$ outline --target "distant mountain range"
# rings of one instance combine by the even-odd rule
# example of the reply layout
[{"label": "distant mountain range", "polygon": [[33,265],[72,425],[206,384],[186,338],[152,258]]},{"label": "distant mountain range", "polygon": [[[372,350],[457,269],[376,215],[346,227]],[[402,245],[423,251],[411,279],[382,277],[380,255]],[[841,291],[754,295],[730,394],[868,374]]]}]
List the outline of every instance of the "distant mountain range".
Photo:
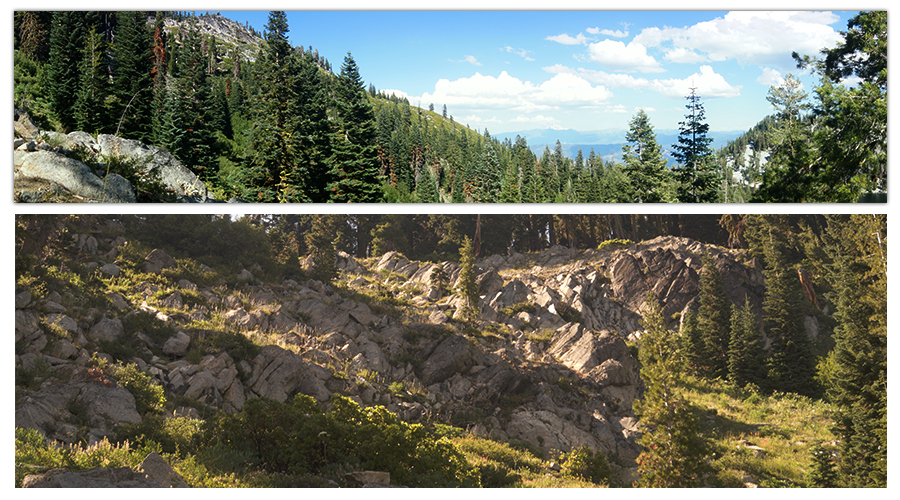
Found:
[{"label": "distant mountain range", "polygon": [[[621,161],[622,147],[625,142],[626,129],[610,129],[590,131],[581,131],[570,129],[551,129],[547,128],[523,131],[491,134],[501,140],[508,138],[514,143],[517,136],[525,138],[529,146],[539,158],[547,146],[553,151],[558,140],[562,146],[563,152],[567,157],[574,158],[580,148],[586,160],[592,147],[596,155],[602,156],[604,160],[612,160]],[[656,130],[657,140],[663,148],[664,157],[671,163],[671,146],[678,141],[679,130]],[[713,139],[712,148],[717,150],[746,132],[742,130],[728,131],[709,132],[707,136]]]}]

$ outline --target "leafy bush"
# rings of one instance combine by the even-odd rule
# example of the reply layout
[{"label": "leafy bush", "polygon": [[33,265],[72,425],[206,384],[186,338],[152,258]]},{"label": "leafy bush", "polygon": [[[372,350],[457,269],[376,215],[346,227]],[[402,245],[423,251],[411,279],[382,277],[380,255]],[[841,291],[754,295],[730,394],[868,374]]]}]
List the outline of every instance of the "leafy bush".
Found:
[{"label": "leafy bush", "polygon": [[625,239],[612,239],[601,242],[598,246],[596,250],[611,250],[627,246],[634,244],[633,240]]},{"label": "leafy bush", "polygon": [[111,468],[120,467],[136,468],[151,452],[162,452],[157,444],[149,441],[141,446],[132,447],[128,442],[114,445],[105,439],[90,446],[74,445],[66,447],[51,446],[39,432],[33,429],[15,428],[15,479],[16,487],[21,487],[24,477],[32,472],[56,468],[65,468],[71,470],[81,470],[99,467]]},{"label": "leafy bush", "polygon": [[124,331],[126,335],[133,335],[138,332],[142,332],[152,339],[156,344],[162,344],[177,332],[173,327],[169,326],[163,321],[157,318],[155,314],[148,311],[138,310],[125,316],[122,320]]},{"label": "leafy bush", "polygon": [[113,368],[111,376],[115,379],[134,396],[137,410],[142,415],[149,412],[156,413],[160,412],[164,409],[165,399],[163,387],[157,384],[153,378],[148,374],[140,370],[136,364],[129,364],[122,367]]},{"label": "leafy bush", "polygon": [[173,195],[161,180],[159,168],[147,168],[147,160],[131,157],[106,155],[101,158],[101,162],[90,166],[103,171],[98,173],[104,178],[111,173],[117,174],[128,180],[133,186],[138,202],[155,202],[174,201]]},{"label": "leafy bush", "polygon": [[610,485],[614,480],[614,473],[605,456],[602,452],[592,450],[584,446],[581,446],[562,456],[561,459],[562,474],[565,476],[574,477],[600,485]]},{"label": "leafy bush", "polygon": [[196,447],[195,436],[199,436],[201,421],[184,417],[166,418],[161,415],[152,414],[145,416],[140,423],[121,423],[114,429],[117,441],[122,442],[126,441],[138,444],[143,444],[151,442],[157,443],[163,452],[182,457]]},{"label": "leafy bush", "polygon": [[528,302],[521,302],[511,306],[505,307],[499,310],[499,312],[509,317],[513,317],[521,312],[526,312],[533,315],[536,311],[536,307],[534,303]]},{"label": "leafy bush", "polygon": [[261,397],[248,400],[240,413],[232,415],[221,414],[204,425],[204,441],[208,446],[225,445],[236,453],[251,456],[265,472],[298,475],[321,472],[328,464],[359,463],[363,468],[390,472],[392,484],[411,486],[478,486],[477,472],[466,462],[463,454],[446,438],[437,439],[422,425],[405,423],[382,407],[362,408],[350,399],[333,395],[328,412],[322,412],[310,396],[297,395],[290,403],[281,403]]}]

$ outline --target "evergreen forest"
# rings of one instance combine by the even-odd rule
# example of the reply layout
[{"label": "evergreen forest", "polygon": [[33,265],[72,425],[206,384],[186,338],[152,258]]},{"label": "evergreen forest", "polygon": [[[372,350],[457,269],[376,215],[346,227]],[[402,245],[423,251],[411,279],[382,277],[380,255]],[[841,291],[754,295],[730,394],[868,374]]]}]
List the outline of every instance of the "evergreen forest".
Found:
[{"label": "evergreen forest", "polygon": [[[536,155],[523,137],[501,140],[456,122],[444,104],[430,103],[427,110],[366,84],[350,48],[337,68],[312,46],[291,46],[285,12],[271,12],[263,33],[233,23],[248,37],[224,39],[200,33],[199,20],[218,16],[179,12],[16,11],[14,18],[14,103],[47,130],[113,134],[162,147],[191,169],[219,199],[238,198],[247,202],[590,203],[619,202],[853,202],[887,192],[887,12],[861,12],[850,21],[841,43],[816,55],[794,54],[799,69],[817,75],[820,83],[808,93],[791,74],[770,90],[767,100],[777,111],[738,139],[715,152],[711,147],[702,96],[691,88],[676,144],[660,144],[648,115],[641,110],[631,118],[620,162],[601,158],[592,149],[566,157],[559,142]],[[662,150],[671,151],[676,165],[667,167]],[[745,159],[748,144],[754,153]]]},{"label": "evergreen forest", "polygon": [[[71,402],[62,413],[63,422],[16,429],[16,485],[27,475],[55,468],[134,467],[152,450],[164,456],[191,486],[342,486],[347,471],[388,470],[393,484],[411,486],[558,487],[615,486],[660,487],[745,487],[887,487],[887,217],[883,215],[262,215],[17,215],[16,220],[16,413],[62,387],[125,388],[133,394],[140,417],[117,425],[100,442],[88,443],[83,433],[93,422],[88,403]],[[425,377],[437,344],[457,342],[455,350],[476,349],[512,356],[517,337],[531,345],[561,344],[568,328],[584,319],[576,310],[559,310],[566,327],[544,331],[520,322],[522,332],[511,331],[512,316],[538,311],[538,299],[530,297],[491,316],[480,292],[491,275],[489,262],[517,255],[517,266],[500,269],[502,282],[540,278],[547,284],[572,280],[569,270],[586,264],[607,291],[617,272],[601,263],[623,261],[660,239],[690,243],[699,277],[694,306],[668,316],[657,299],[679,278],[676,271],[646,297],[638,334],[619,338],[622,360],[632,360],[642,388],[633,406],[640,428],[634,458],[583,447],[553,451],[523,440],[505,440],[476,429],[560,399],[576,408],[605,396],[589,376],[551,370],[559,360],[549,357],[498,365],[521,375],[516,384],[547,369],[554,375],[524,389],[499,394],[484,407],[405,422],[406,408],[452,404],[451,394],[421,382],[389,378],[401,368]],[[259,360],[274,352],[282,356],[326,356],[326,334],[311,327],[355,303],[385,319],[358,340],[391,351],[392,368],[364,368],[354,362],[319,361],[316,370],[334,383],[330,400],[303,385],[294,396],[248,398],[239,410],[215,407],[221,403],[156,381],[164,367],[171,374],[224,357],[234,360],[238,377],[250,386]],[[263,303],[284,295],[297,310],[326,297],[334,307],[306,310],[292,332],[239,329],[225,320],[226,309],[284,316],[288,302],[268,313]],[[426,280],[443,293],[437,300],[412,297],[424,291],[400,272],[372,267],[391,260],[441,263]],[[732,301],[729,262],[761,278],[746,300]],[[98,326],[79,336],[64,319],[108,323],[122,315],[120,341],[101,340]],[[423,308],[437,301],[462,312],[434,325],[422,316]],[[191,346],[182,352],[159,346],[181,329],[191,333]],[[148,269],[149,252],[171,255],[171,266],[157,273]],[[563,243],[574,252],[557,267],[542,261]],[[75,342],[85,353],[62,360],[60,346]],[[51,444],[44,435],[68,435],[69,444]],[[641,280],[658,271],[651,265],[634,273]],[[614,411],[626,403],[610,399],[602,411]],[[390,401],[395,415],[378,401]],[[806,317],[817,325],[812,335]]]}]

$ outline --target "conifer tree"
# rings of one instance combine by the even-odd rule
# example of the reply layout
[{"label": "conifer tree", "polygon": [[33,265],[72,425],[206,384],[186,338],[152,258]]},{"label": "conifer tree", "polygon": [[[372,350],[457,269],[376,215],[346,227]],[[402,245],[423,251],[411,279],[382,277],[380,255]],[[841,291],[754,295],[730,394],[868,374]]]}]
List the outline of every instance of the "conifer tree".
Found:
[{"label": "conifer tree", "polygon": [[630,183],[631,201],[639,203],[649,203],[669,201],[665,198],[665,186],[668,182],[669,174],[662,156],[662,150],[656,138],[656,134],[645,111],[641,109],[632,119],[629,125],[630,128],[626,135],[627,144],[623,146],[623,170]]},{"label": "conifer tree", "polygon": [[79,65],[81,75],[76,100],[73,106],[75,125],[79,131],[98,132],[105,129],[107,113],[104,104],[108,89],[108,76],[105,70],[106,62],[106,55],[100,34],[91,26],[86,36],[82,59]]},{"label": "conifer tree", "polygon": [[773,142],[769,160],[766,164],[762,186],[754,195],[754,200],[769,202],[801,202],[809,196],[810,178],[802,174],[812,162],[809,135],[809,130],[804,123],[804,115],[812,106],[806,101],[808,94],[802,90],[802,84],[793,74],[788,74],[780,85],[770,87],[766,100],[775,108],[777,119],[777,126],[771,133]]},{"label": "conifer tree", "polygon": [[761,339],[757,317],[752,309],[748,296],[743,307],[732,306],[731,331],[731,337],[728,349],[728,380],[740,388],[752,383],[761,386],[760,373],[764,365],[762,354]]},{"label": "conifer tree", "polygon": [[79,63],[83,58],[86,34],[93,18],[89,13],[73,11],[55,11],[52,15],[49,44],[49,56],[47,70],[47,87],[49,98],[60,124],[64,130],[72,130],[76,123],[75,112],[76,93],[79,86]]},{"label": "conifer tree", "polygon": [[715,202],[718,196],[716,191],[717,183],[716,167],[710,145],[714,141],[706,135],[710,127],[705,121],[705,112],[702,102],[696,92],[697,88],[691,87],[691,93],[685,98],[689,101],[686,107],[688,111],[684,122],[679,122],[679,132],[678,143],[672,146],[673,150],[672,154],[678,163],[674,170],[674,176],[677,181],[678,202],[686,203],[709,202]]},{"label": "conifer tree", "polygon": [[835,379],[827,396],[838,408],[834,431],[840,438],[838,469],[843,485],[854,487],[872,486],[883,487],[887,484],[887,229],[885,215],[830,215],[824,237],[829,253],[835,257],[828,277],[834,289],[832,297],[836,307],[835,347],[833,353],[837,367]]},{"label": "conifer tree", "polygon": [[338,132],[333,142],[333,155],[331,159],[330,180],[327,188],[330,201],[337,202],[371,203],[380,201],[382,197],[375,127],[375,115],[371,104],[368,99],[358,68],[349,51],[343,63],[337,87],[337,99],[335,103],[340,124]]},{"label": "conifer tree", "polygon": [[635,411],[645,431],[639,441],[643,449],[637,460],[640,477],[636,485],[643,487],[698,487],[702,474],[709,470],[706,459],[710,452],[709,445],[701,432],[695,410],[681,393],[682,377],[675,343],[667,328],[657,300],[651,293],[647,298],[643,324],[645,330],[641,337],[639,355],[641,366],[640,375],[647,389],[642,400],[634,402]]},{"label": "conifer tree", "polygon": [[151,34],[146,25],[147,17],[146,12],[136,11],[123,11],[118,13],[118,22],[115,32],[115,42],[113,46],[113,56],[116,62],[114,69],[113,92],[117,100],[114,119],[117,123],[115,127],[117,134],[146,143],[152,141],[151,120],[152,99],[151,77],[152,43]]},{"label": "conifer tree", "polygon": [[427,165],[421,170],[416,188],[416,191],[419,202],[424,203],[439,203],[440,201],[434,178],[431,173],[431,168]]},{"label": "conifer tree", "polygon": [[722,283],[721,277],[714,260],[707,251],[702,258],[703,266],[700,278],[699,290],[700,305],[698,311],[697,326],[701,341],[699,359],[702,363],[702,373],[710,378],[727,376],[728,348],[730,339],[729,324],[731,309],[731,304],[726,295]]},{"label": "conifer tree", "polygon": [[771,352],[767,361],[768,373],[766,380],[769,389],[814,396],[817,391],[814,378],[815,372],[815,362],[810,341],[806,334],[802,321],[800,292],[796,272],[788,267],[784,254],[783,243],[770,225],[766,231],[768,241],[764,241],[764,249],[766,260],[766,267],[764,272],[766,291],[763,305],[765,333],[772,341]]},{"label": "conifer tree", "polygon": [[307,185],[310,177],[309,165],[303,162],[299,152],[302,133],[299,129],[298,68],[296,56],[287,38],[288,28],[287,18],[283,11],[270,12],[265,34],[266,45],[255,65],[255,78],[259,85],[253,99],[253,127],[250,134],[249,154],[245,182],[248,192],[245,196],[252,202],[312,202]]},{"label": "conifer tree", "polygon": [[479,298],[474,265],[475,259],[473,244],[469,237],[465,236],[462,246],[459,250],[460,260],[460,271],[456,287],[456,291],[463,303],[461,310],[463,318],[467,320],[471,320],[476,318],[478,314],[478,304]]},{"label": "conifer tree", "polygon": [[326,284],[333,280],[337,274],[337,269],[335,265],[335,259],[336,253],[334,248],[335,232],[338,220],[338,216],[327,214],[319,214],[311,216],[311,226],[305,237],[306,246],[312,269],[310,275],[314,279],[321,281]]}]

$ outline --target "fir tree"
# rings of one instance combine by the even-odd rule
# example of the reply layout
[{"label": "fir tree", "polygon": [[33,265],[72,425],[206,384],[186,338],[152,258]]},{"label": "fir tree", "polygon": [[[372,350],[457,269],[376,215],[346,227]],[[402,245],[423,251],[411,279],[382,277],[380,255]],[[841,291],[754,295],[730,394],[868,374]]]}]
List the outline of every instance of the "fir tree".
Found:
[{"label": "fir tree", "polygon": [[840,438],[838,469],[844,485],[853,487],[872,486],[884,487],[887,483],[887,250],[886,215],[829,215],[825,239],[829,253],[835,257],[828,276],[834,290],[831,295],[836,307],[835,347],[833,354],[838,369],[827,396],[838,407],[834,431]]},{"label": "fir tree", "polygon": [[310,277],[327,284],[333,280],[337,274],[337,269],[335,265],[335,259],[336,253],[334,248],[335,232],[337,225],[337,215],[319,214],[311,216],[311,229],[306,233],[305,240],[311,267]]},{"label": "fir tree", "polygon": [[634,402],[635,411],[645,431],[639,441],[643,449],[637,460],[640,477],[636,485],[643,487],[698,487],[702,475],[710,469],[705,460],[710,452],[708,443],[702,435],[695,410],[681,394],[682,377],[675,346],[655,297],[650,293],[643,321],[644,331],[641,337],[639,355],[641,366],[640,374],[647,388],[642,400]]},{"label": "fir tree", "polygon": [[79,63],[83,58],[86,34],[93,18],[90,13],[71,11],[55,11],[52,16],[49,45],[49,56],[47,70],[47,88],[50,101],[63,130],[70,130],[76,125],[75,106],[79,84]]},{"label": "fir tree", "polygon": [[374,111],[369,101],[357,65],[349,51],[343,63],[337,87],[337,96],[336,105],[340,126],[334,141],[330,172],[331,180],[327,188],[330,201],[337,202],[369,203],[381,201],[381,194]]},{"label": "fir tree", "polygon": [[696,93],[696,88],[692,87],[690,95],[686,96],[688,113],[685,117],[685,121],[679,123],[679,132],[678,143],[672,146],[673,150],[672,154],[678,163],[674,170],[675,178],[678,183],[678,202],[686,203],[713,202],[717,200],[717,181],[716,168],[711,147],[712,139],[707,137],[709,126],[705,121],[705,111],[700,98]]},{"label": "fir tree", "polygon": [[709,377],[725,377],[727,373],[728,349],[730,338],[730,333],[728,328],[731,309],[731,304],[726,295],[722,285],[722,281],[714,260],[707,251],[702,258],[703,266],[700,278],[700,305],[698,311],[697,326],[700,337],[700,349],[701,373]]},{"label": "fir tree", "polygon": [[772,341],[771,352],[767,361],[768,371],[766,382],[768,389],[814,396],[817,392],[814,378],[815,372],[815,362],[810,341],[806,334],[800,313],[801,299],[796,272],[788,267],[784,254],[783,243],[776,238],[775,232],[771,226],[766,229],[768,239],[763,243],[766,260],[765,278],[766,292],[763,306],[765,333]]},{"label": "fir tree", "polygon": [[152,96],[151,79],[152,41],[150,33],[146,26],[147,16],[146,12],[136,11],[124,11],[118,13],[118,21],[113,48],[113,55],[115,62],[113,84],[113,93],[118,101],[114,118],[117,123],[115,129],[117,134],[143,142],[150,142],[152,138],[151,123]]},{"label": "fir tree", "polygon": [[731,337],[728,349],[728,380],[739,387],[743,387],[750,383],[760,386],[760,372],[764,365],[762,354],[761,339],[757,317],[752,309],[748,296],[743,307],[732,306],[731,331]]},{"label": "fir tree", "polygon": [[668,201],[665,197],[665,186],[668,182],[668,174],[662,154],[662,149],[656,139],[656,135],[645,111],[641,109],[632,119],[629,125],[630,128],[626,135],[626,143],[623,147],[624,172],[630,182],[631,201],[639,203],[648,203]]},{"label": "fir tree", "polygon": [[474,266],[475,260],[474,250],[472,241],[466,236],[459,250],[460,262],[460,271],[456,287],[456,291],[462,302],[461,312],[464,319],[469,320],[475,319],[478,314],[478,305],[479,298]]},{"label": "fir tree", "polygon": [[104,104],[108,89],[108,76],[105,70],[106,62],[106,55],[100,34],[91,26],[85,38],[85,45],[82,59],[79,66],[81,74],[80,83],[73,109],[75,121],[75,125],[79,130],[91,132],[98,132],[105,129],[106,119],[106,110]]},{"label": "fir tree", "polygon": [[248,192],[245,196],[254,202],[312,202],[307,184],[310,178],[309,165],[303,162],[299,153],[302,131],[299,126],[300,119],[298,93],[298,66],[296,56],[287,39],[288,27],[286,16],[283,11],[270,12],[265,34],[267,43],[256,65],[256,79],[259,83],[258,90],[253,99],[253,127],[250,133],[249,154],[245,182]]}]

